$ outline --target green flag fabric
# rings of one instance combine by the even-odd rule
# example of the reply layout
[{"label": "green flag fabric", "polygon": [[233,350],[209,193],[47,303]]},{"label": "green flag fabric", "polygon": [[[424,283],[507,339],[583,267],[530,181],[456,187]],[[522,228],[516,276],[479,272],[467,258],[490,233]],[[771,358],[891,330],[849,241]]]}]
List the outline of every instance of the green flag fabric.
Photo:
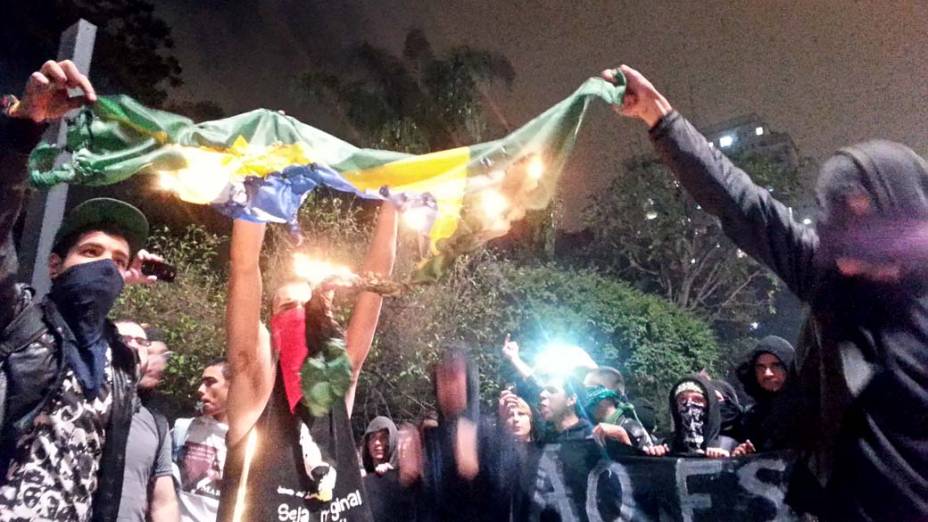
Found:
[{"label": "green flag fabric", "polygon": [[498,140],[420,155],[356,147],[282,113],[261,109],[219,120],[196,123],[182,116],[145,107],[128,96],[106,96],[68,123],[69,161],[56,166],[59,149],[45,143],[36,148],[30,159],[31,180],[38,188],[63,182],[97,186],[115,183],[141,173],[158,175],[160,186],[188,202],[210,205],[232,218],[295,224],[298,208],[313,189],[320,185],[370,198],[389,199],[400,204],[428,239],[428,250],[412,280],[425,281],[437,279],[456,257],[508,232],[511,223],[524,217],[526,211],[545,208],[551,200],[591,99],[598,98],[609,104],[621,104],[625,79],[618,73],[615,85],[599,78],[588,79],[572,94],[510,134]]}]

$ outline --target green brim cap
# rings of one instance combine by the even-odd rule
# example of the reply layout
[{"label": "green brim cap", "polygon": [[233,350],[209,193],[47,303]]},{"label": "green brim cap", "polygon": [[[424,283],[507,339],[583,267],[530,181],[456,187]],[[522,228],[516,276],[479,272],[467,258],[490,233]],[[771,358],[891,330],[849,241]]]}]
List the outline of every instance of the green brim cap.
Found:
[{"label": "green brim cap", "polygon": [[143,213],[134,206],[119,200],[108,198],[95,198],[86,201],[71,209],[65,217],[55,237],[54,243],[56,247],[60,241],[76,232],[90,231],[97,227],[112,227],[121,232],[128,243],[133,256],[144,247],[147,241],[149,232],[149,224]]}]

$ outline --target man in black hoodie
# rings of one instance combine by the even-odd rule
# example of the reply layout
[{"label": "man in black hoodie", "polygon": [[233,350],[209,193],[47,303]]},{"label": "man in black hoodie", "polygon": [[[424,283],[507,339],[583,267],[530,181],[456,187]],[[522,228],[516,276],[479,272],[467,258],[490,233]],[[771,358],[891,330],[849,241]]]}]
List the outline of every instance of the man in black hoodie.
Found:
[{"label": "man in black hoodie", "polygon": [[[805,455],[800,467],[813,473],[826,492],[810,496],[822,503],[811,507],[829,520],[928,520],[928,426],[922,413],[928,410],[928,243],[928,164],[910,149],[898,143],[872,141],[842,149],[823,165],[816,193],[821,214],[814,230],[795,221],[789,209],[721,154],[636,70],[621,66],[628,83],[620,114],[643,120],[649,126],[651,139],[659,155],[701,207],[719,218],[726,234],[744,251],[774,271],[799,298],[810,305],[810,312],[797,353],[798,384],[788,390],[795,400],[790,431]],[[615,70],[602,73],[605,80],[615,79]]]},{"label": "man in black hoodie", "polygon": [[784,428],[789,428],[789,423],[784,420],[784,416],[788,415],[788,408],[783,402],[788,396],[785,392],[785,387],[795,379],[794,361],[795,351],[788,341],[776,336],[767,336],[745,354],[743,361],[736,370],[736,374],[746,394],[752,398],[754,403],[744,410],[739,423],[739,438],[745,440],[745,445],[734,452],[732,456],[737,456],[755,451],[766,451],[784,448],[789,434],[784,432]]},{"label": "man in black hoodie", "polygon": [[721,417],[719,400],[710,381],[701,375],[680,379],[671,389],[669,396],[669,408],[673,422],[673,434],[670,443],[642,448],[647,455],[662,456],[667,455],[718,458],[728,457],[737,443],[734,439],[721,434]]},{"label": "man in black hoodie", "polygon": [[363,468],[366,474],[363,480],[373,519],[379,522],[402,521],[411,521],[416,519],[416,506],[415,489],[403,485],[400,481],[398,459],[398,450],[399,440],[397,427],[391,419],[383,416],[377,416],[369,423],[362,439],[361,451]]}]

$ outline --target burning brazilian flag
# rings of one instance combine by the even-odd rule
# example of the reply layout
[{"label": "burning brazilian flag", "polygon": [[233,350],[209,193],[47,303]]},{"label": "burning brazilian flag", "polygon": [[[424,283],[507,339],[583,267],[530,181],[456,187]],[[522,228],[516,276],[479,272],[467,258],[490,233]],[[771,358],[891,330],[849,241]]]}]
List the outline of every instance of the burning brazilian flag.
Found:
[{"label": "burning brazilian flag", "polygon": [[114,184],[138,173],[158,175],[161,186],[189,203],[209,204],[230,217],[295,225],[299,207],[311,191],[321,185],[367,198],[391,200],[400,205],[405,219],[428,237],[429,250],[413,279],[425,281],[437,278],[456,257],[508,232],[511,222],[521,219],[527,210],[542,209],[549,204],[591,98],[619,105],[624,93],[624,78],[617,72],[617,84],[591,77],[576,92],[502,139],[423,155],[359,148],[279,112],[261,109],[223,119],[196,124],[182,116],[145,107],[126,95],[104,97],[69,123],[68,143],[71,159],[58,167],[53,164],[60,151],[56,147],[42,144],[33,153],[29,164],[34,185],[46,188],[60,182],[94,185]]}]

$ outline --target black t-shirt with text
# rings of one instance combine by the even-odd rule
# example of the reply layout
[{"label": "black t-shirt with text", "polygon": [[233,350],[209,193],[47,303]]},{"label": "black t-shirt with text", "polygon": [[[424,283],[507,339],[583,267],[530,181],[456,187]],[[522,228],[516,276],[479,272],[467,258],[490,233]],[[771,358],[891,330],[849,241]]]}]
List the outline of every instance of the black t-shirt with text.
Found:
[{"label": "black t-shirt with text", "polygon": [[[253,521],[328,522],[332,521],[371,522],[372,518],[362,483],[359,464],[346,407],[343,401],[337,401],[326,416],[312,418],[301,403],[293,414],[289,409],[279,368],[275,384],[268,406],[256,424],[257,444],[254,457],[248,470],[245,500],[241,520]],[[241,480],[248,436],[228,450],[218,521],[232,521]],[[312,479],[307,472],[301,442],[301,427],[305,422],[312,440],[326,465],[315,468]],[[331,485],[334,481],[333,493],[329,501],[318,498],[320,483]]]}]

